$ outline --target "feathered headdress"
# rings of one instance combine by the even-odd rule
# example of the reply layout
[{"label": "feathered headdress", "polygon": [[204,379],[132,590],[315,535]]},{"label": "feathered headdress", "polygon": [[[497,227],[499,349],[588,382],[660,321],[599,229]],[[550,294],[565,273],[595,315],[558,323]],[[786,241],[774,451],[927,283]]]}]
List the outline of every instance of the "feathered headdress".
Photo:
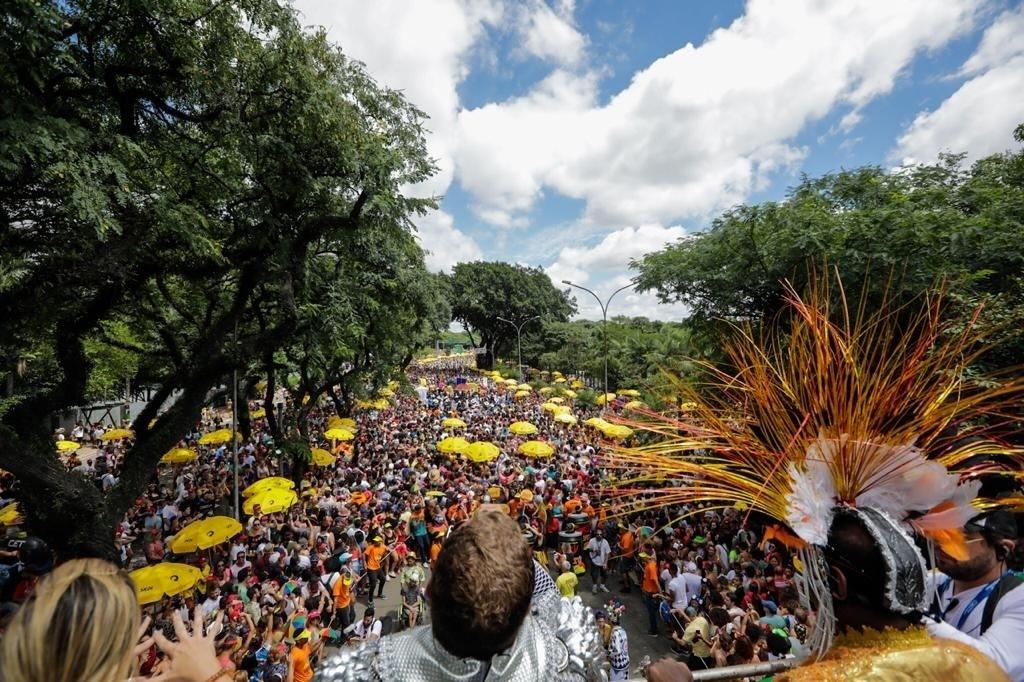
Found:
[{"label": "feathered headdress", "polygon": [[[616,470],[619,482],[607,494],[618,499],[621,510],[692,504],[760,512],[781,524],[773,531],[776,538],[804,552],[805,582],[820,602],[831,603],[820,557],[836,512],[855,514],[881,547],[889,568],[888,602],[892,610],[908,612],[924,608],[924,562],[907,533],[915,530],[936,541],[952,556],[965,556],[961,528],[974,514],[979,483],[965,482],[961,465],[970,458],[1022,454],[998,440],[1015,418],[1007,408],[1024,397],[1024,379],[970,381],[968,367],[987,349],[976,328],[977,315],[959,329],[942,320],[942,294],[925,296],[911,305],[898,306],[885,299],[874,312],[849,310],[841,284],[832,289],[827,277],[813,280],[805,298],[786,288],[791,322],[774,336],[757,335],[748,327],[738,327],[736,337],[726,349],[731,372],[704,364],[709,380],[698,390],[676,380],[681,409],[678,418],[643,410],[628,426],[648,432],[649,445],[615,449],[602,463]],[[816,642],[822,652],[830,645],[832,623],[826,612],[825,627]]]}]

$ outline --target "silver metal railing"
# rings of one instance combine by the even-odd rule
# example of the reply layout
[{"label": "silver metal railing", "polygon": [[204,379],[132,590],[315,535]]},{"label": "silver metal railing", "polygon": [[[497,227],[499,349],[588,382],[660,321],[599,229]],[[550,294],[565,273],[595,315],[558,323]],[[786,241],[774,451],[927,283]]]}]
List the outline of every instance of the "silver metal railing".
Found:
[{"label": "silver metal railing", "polygon": [[[748,664],[703,670],[693,671],[693,678],[695,682],[713,682],[751,677],[759,678],[789,669],[797,666],[804,661],[797,659],[781,659],[781,660]],[[629,682],[644,682],[645,677],[639,676],[630,678]]]}]

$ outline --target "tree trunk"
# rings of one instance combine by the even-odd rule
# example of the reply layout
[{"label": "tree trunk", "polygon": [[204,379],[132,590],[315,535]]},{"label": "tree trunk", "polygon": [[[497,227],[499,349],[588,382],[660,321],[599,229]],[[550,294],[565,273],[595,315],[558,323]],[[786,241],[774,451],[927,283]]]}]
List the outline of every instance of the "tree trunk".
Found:
[{"label": "tree trunk", "polygon": [[25,510],[33,535],[43,539],[54,553],[58,561],[84,557],[104,559],[119,564],[119,556],[114,540],[117,521],[106,514],[103,496],[93,482],[77,474],[51,476],[47,472],[44,483],[38,480],[29,485],[20,485],[16,493],[21,509]]},{"label": "tree trunk", "polygon": [[335,412],[339,417],[344,416],[343,410],[344,406],[344,403],[333,386],[328,389],[328,394],[334,406]]},{"label": "tree trunk", "polygon": [[239,431],[242,435],[244,443],[250,439],[252,428],[252,422],[248,406],[248,396],[250,392],[255,384],[255,379],[249,379],[240,381],[241,386],[237,387],[237,395],[238,403],[235,407],[236,411]]},{"label": "tree trunk", "polygon": [[276,392],[276,373],[273,364],[273,360],[272,355],[267,357],[265,364],[267,375],[267,381],[266,392],[264,398],[264,408],[266,415],[268,428],[275,442],[280,442],[282,438],[282,434],[275,410],[274,400],[274,396]]},{"label": "tree trunk", "polygon": [[484,353],[477,355],[477,368],[484,370],[489,370],[493,368],[495,359],[493,351],[493,346],[489,339],[485,337],[481,339],[484,350]]}]

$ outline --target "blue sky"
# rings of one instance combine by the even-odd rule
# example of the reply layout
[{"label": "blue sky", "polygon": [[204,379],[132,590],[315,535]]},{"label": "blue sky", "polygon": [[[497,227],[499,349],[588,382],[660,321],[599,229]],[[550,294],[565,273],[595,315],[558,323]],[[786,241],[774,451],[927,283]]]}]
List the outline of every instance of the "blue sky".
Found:
[{"label": "blue sky", "polygon": [[[779,199],[801,173],[819,174],[844,167],[928,162],[943,150],[966,151],[972,159],[1012,147],[1012,129],[1024,116],[1024,5],[1003,0],[747,0],[608,1],[604,0],[294,0],[306,24],[323,25],[348,54],[364,62],[378,81],[402,90],[430,116],[428,144],[441,170],[435,178],[409,192],[445,196],[439,210],[417,223],[429,266],[440,271],[466,260],[502,260],[544,267],[555,282],[567,277],[605,294],[629,281],[628,261],[707,226],[717,213],[737,203]],[[685,314],[681,307],[658,305],[652,296],[628,292],[617,298],[611,312],[671,319]],[[580,297],[580,316],[595,317],[596,305]]]}]

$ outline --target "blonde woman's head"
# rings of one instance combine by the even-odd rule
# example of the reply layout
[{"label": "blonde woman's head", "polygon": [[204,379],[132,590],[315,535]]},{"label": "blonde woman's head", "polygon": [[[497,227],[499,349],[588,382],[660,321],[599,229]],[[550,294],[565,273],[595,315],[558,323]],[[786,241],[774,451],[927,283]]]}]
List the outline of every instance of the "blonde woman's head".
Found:
[{"label": "blonde woman's head", "polygon": [[126,680],[133,672],[133,653],[140,621],[140,612],[131,580],[126,573],[110,563],[96,559],[78,559],[63,564],[41,580],[30,597],[15,617],[0,645],[0,668],[4,682],[108,682]]}]

